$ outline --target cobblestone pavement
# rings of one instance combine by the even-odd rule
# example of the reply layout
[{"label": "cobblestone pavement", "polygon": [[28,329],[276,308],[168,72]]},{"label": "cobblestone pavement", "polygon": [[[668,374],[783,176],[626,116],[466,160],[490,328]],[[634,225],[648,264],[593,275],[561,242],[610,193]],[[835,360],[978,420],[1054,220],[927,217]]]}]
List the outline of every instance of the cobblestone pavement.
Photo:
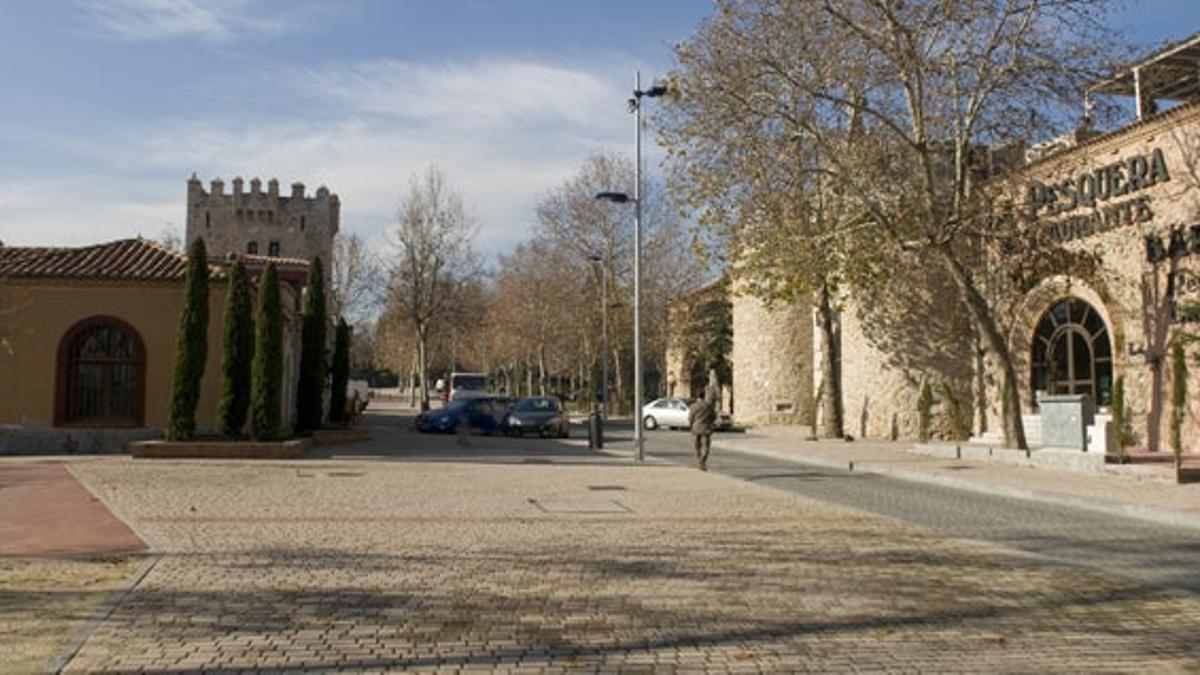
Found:
[{"label": "cobblestone pavement", "polygon": [[[494,440],[479,446],[475,463],[376,459],[331,459],[286,463],[103,460],[77,464],[72,470],[164,555],[123,604],[94,632],[67,669],[73,671],[228,669],[514,670],[747,671],[1200,671],[1200,599],[1157,593],[1139,585],[973,542],[944,538],[927,530],[691,469],[661,465],[634,467],[603,454],[571,463],[519,464]],[[387,440],[401,447],[419,442],[401,433]],[[529,440],[530,447],[556,447],[553,441]]]},{"label": "cobblestone pavement", "polygon": [[[711,471],[787,491],[828,504],[839,504],[927,528],[943,536],[984,541],[1116,575],[1165,588],[1187,590],[1200,596],[1200,528],[1150,522],[1074,507],[970,491],[923,482],[912,482],[887,475],[835,469],[804,463],[803,458],[785,459],[716,447],[708,463]],[[682,464],[694,463],[694,454],[688,434],[656,434],[647,445],[650,455]]]}]

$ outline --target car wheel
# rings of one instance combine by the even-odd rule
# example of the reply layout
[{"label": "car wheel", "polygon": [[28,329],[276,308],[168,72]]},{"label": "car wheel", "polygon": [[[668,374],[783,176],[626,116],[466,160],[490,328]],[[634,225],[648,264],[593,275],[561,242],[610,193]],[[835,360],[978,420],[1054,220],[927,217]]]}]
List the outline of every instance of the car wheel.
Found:
[{"label": "car wheel", "polygon": [[647,415],[644,419],[643,425],[645,429],[650,430],[654,430],[658,428],[658,424],[656,419],[652,416]]}]

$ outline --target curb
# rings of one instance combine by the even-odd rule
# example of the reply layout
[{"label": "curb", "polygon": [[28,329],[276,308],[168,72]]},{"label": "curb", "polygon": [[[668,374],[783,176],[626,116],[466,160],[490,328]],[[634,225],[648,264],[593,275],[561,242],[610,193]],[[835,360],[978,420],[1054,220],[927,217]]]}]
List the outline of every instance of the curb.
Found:
[{"label": "curb", "polygon": [[913,482],[935,485],[983,494],[1020,499],[1054,505],[1073,507],[1094,512],[1120,516],[1165,525],[1200,529],[1200,514],[1180,510],[1118,502],[1008,485],[990,485],[951,477],[939,476],[916,470],[898,469],[881,463],[844,461],[778,452],[725,443],[714,443],[714,446],[728,450],[823,468],[889,476]]}]

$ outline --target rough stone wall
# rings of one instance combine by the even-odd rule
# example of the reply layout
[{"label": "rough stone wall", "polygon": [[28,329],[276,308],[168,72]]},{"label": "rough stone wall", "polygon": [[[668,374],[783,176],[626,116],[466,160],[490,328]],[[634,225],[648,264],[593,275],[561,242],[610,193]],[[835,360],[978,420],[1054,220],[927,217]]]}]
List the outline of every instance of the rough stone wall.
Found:
[{"label": "rough stone wall", "polygon": [[770,309],[753,297],[735,293],[733,297],[733,343],[732,356],[734,417],[740,424],[808,424],[813,404],[813,331],[811,306],[807,303]]},{"label": "rough stone wall", "polygon": [[200,181],[194,177],[188,181],[186,235],[188,243],[200,236],[204,237],[210,257],[221,257],[229,253],[247,253],[249,243],[256,242],[258,255],[268,255],[271,241],[279,242],[279,257],[307,259],[320,255],[328,273],[332,252],[333,238],[339,230],[340,207],[338,196],[321,186],[312,197],[306,197],[302,183],[293,184],[290,196],[280,196],[278,180],[270,179],[264,192],[259,178],[251,179],[248,192],[244,189],[242,178],[232,180],[232,192],[227,194],[220,179],[212,180],[209,191],[205,191]]},{"label": "rough stone wall", "polygon": [[955,406],[966,430],[971,430],[973,402],[974,348],[973,332],[956,290],[939,265],[913,256],[902,259],[887,278],[858,289],[856,295],[844,299],[840,313],[845,431],[858,438],[915,439],[919,437],[918,398],[922,384],[928,381],[934,396],[930,428],[932,438],[950,439],[956,436],[951,419]]},{"label": "rough stone wall", "polygon": [[857,438],[877,438],[888,439],[913,438],[917,435],[916,414],[916,400],[919,384],[915,383],[900,370],[889,365],[887,355],[874,346],[867,337],[859,314],[862,306],[848,301],[841,315],[842,377],[845,432]]}]

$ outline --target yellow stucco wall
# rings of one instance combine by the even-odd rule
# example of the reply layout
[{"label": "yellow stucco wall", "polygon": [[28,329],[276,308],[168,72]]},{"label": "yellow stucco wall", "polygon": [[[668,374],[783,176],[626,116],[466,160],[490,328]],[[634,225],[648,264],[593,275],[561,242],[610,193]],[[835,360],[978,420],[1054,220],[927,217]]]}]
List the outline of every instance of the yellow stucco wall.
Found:
[{"label": "yellow stucco wall", "polygon": [[[52,426],[54,422],[57,354],[62,337],[79,321],[96,316],[112,316],[127,322],[139,332],[146,349],[145,427],[162,429],[165,425],[171,384],[171,372],[183,291],[183,282],[173,283],[34,281],[4,280],[1,290],[5,296],[0,359],[0,424],[21,424],[31,426]],[[211,283],[210,290],[209,348],[196,422],[201,431],[213,429],[219,382],[221,316],[225,287],[223,283]]]}]

